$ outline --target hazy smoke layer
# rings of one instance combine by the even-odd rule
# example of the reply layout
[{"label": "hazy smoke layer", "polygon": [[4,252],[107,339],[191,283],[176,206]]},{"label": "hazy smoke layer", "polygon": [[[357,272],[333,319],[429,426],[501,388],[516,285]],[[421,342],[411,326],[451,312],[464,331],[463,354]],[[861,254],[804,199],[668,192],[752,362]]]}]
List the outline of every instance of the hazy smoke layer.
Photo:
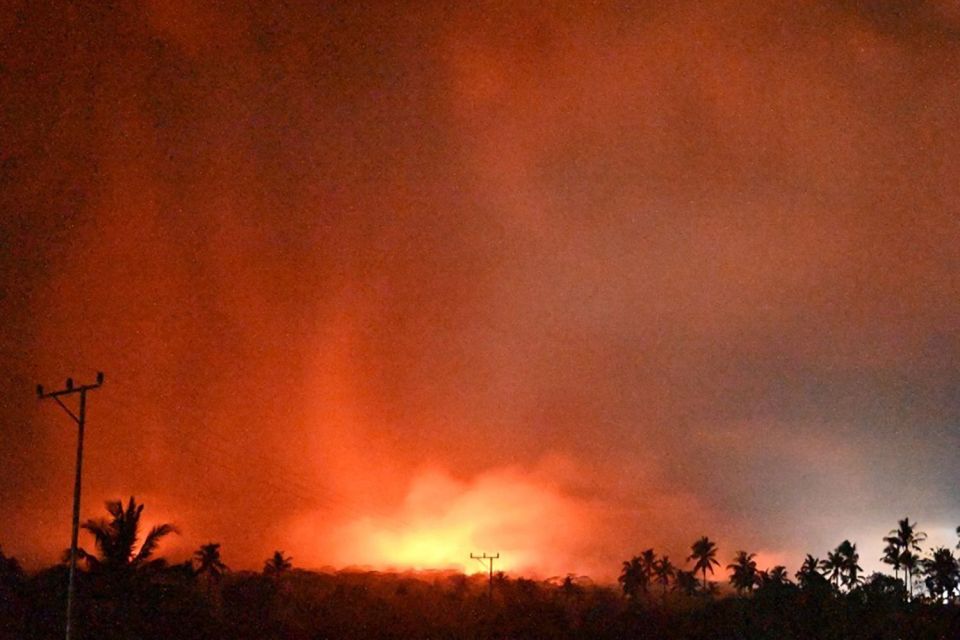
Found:
[{"label": "hazy smoke layer", "polygon": [[959,523],[960,363],[960,16],[952,3],[645,3],[526,10],[511,3],[439,4],[418,9],[351,3],[335,8],[156,3],[14,3],[0,14],[0,461],[0,545],[34,563],[51,561],[68,542],[74,429],[54,405],[34,402],[32,385],[107,372],[107,384],[90,398],[83,514],[93,517],[104,499],[136,493],[156,521],[174,520],[183,531],[171,555],[215,539],[231,566],[256,567],[277,547],[307,565],[445,566],[469,563],[469,552],[501,552],[507,570],[613,576],[621,560],[651,545],[681,560],[688,542],[705,533],[719,540],[722,558],[743,547],[785,563],[854,538],[865,558],[879,557],[879,539],[907,513],[937,541]]}]

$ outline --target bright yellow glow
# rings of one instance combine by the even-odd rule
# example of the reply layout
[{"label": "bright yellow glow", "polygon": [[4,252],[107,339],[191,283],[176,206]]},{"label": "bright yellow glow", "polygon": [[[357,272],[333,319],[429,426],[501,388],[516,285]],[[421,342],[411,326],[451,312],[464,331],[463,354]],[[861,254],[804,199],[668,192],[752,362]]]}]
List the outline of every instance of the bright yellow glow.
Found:
[{"label": "bright yellow glow", "polygon": [[389,565],[418,569],[455,567],[460,568],[465,566],[465,560],[474,549],[471,544],[472,527],[468,525],[459,526],[394,532],[381,532],[375,536],[377,545],[378,555]]}]

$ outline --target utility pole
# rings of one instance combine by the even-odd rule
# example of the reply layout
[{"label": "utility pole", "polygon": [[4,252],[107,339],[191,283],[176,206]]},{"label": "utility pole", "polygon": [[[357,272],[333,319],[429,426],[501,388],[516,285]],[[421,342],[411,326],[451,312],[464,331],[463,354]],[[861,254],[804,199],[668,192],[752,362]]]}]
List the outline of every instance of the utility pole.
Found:
[{"label": "utility pole", "polygon": [[481,555],[476,555],[471,553],[469,558],[478,560],[479,562],[489,570],[488,591],[488,599],[491,604],[492,602],[493,578],[493,565],[495,559],[499,559],[500,555],[499,552],[494,555],[489,555],[485,552]]},{"label": "utility pole", "polygon": [[[52,398],[78,424],[78,431],[75,478],[73,502],[73,512],[70,557],[69,577],[67,597],[66,624],[66,640],[71,640],[72,622],[72,610],[75,591],[75,580],[80,507],[82,459],[86,406],[86,392],[97,389],[103,384],[104,374],[98,371],[95,384],[82,385],[75,387],[72,378],[67,378],[65,389],[45,393],[42,385],[37,385],[36,390],[38,399]],[[71,395],[80,393],[78,414],[76,414],[61,400],[61,396]]]}]

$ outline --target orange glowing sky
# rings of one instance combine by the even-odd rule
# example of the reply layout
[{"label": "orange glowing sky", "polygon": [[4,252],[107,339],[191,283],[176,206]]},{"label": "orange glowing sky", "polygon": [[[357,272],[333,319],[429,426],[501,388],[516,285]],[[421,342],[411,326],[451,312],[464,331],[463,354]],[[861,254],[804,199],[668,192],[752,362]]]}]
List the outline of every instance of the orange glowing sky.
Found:
[{"label": "orange glowing sky", "polygon": [[651,545],[679,560],[703,533],[719,541],[723,560],[742,547],[791,566],[850,537],[866,559],[880,555],[880,538],[907,513],[938,542],[960,523],[960,369],[960,13],[955,2],[776,2],[574,3],[548,9],[506,2],[279,6],[182,2],[47,4],[13,0],[0,20],[0,545],[37,567],[68,545],[74,431],[54,405],[36,403],[32,387],[107,372],[107,384],[90,397],[83,517],[97,516],[104,500],[132,494],[146,501],[148,518],[176,522],[182,534],[164,547],[173,558],[215,539],[230,566],[256,568],[277,547],[301,566],[468,567],[470,552],[501,552],[501,569],[544,576],[576,573],[611,578],[623,559]]}]

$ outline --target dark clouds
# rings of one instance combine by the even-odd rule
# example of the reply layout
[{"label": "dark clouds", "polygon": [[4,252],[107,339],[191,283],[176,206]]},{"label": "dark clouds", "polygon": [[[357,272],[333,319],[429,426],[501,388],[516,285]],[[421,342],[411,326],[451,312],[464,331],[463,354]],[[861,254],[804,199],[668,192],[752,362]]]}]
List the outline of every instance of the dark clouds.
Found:
[{"label": "dark clouds", "polygon": [[592,571],[646,545],[711,532],[725,548],[751,546],[788,557],[854,536],[880,538],[905,512],[933,528],[957,523],[958,370],[959,17],[949,3],[677,4],[671,6],[522,9],[496,4],[406,11],[386,5],[334,9],[73,4],[53,9],[22,3],[2,20],[2,253],[3,466],[0,487],[6,518],[0,539],[11,552],[50,554],[66,541],[72,433],[49,406],[34,407],[32,384],[103,368],[109,381],[93,400],[86,506],[123,491],[145,496],[160,515],[185,523],[184,546],[216,537],[239,558],[271,551],[293,517],[318,529],[397,508],[422,467],[461,474],[467,506],[483,480],[526,471],[538,483],[545,460],[561,460],[557,492],[603,512],[589,532]]}]

